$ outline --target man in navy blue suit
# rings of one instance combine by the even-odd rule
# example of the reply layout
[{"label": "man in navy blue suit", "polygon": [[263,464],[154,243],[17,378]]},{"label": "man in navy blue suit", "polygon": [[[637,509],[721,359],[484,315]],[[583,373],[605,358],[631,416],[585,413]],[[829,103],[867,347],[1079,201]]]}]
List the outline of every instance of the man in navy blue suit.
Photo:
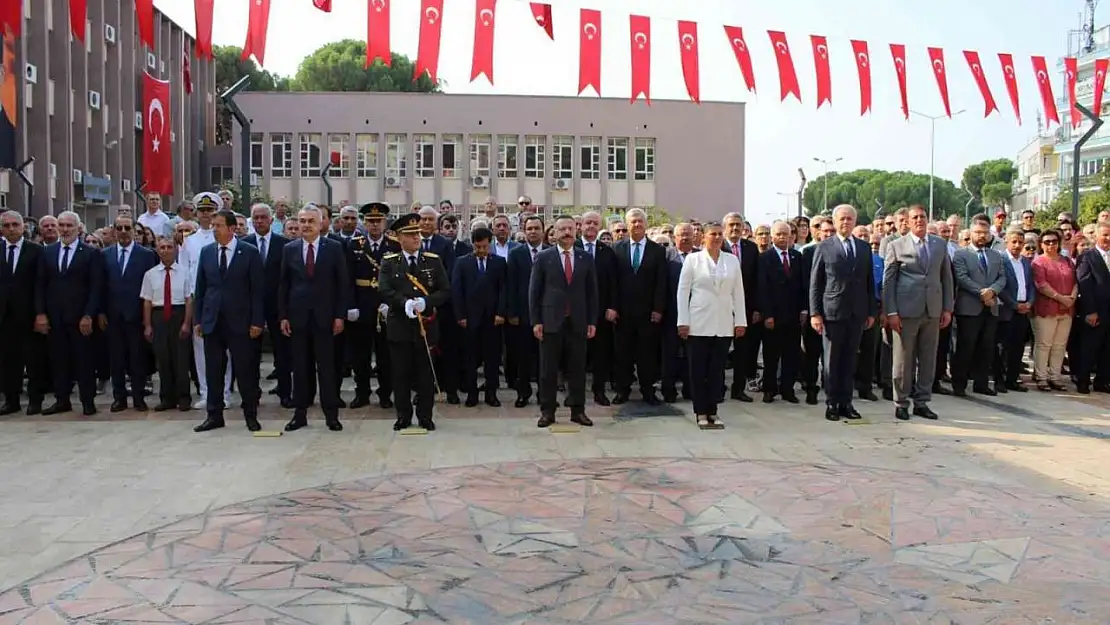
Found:
[{"label": "man in navy blue suit", "polygon": [[529,286],[533,264],[540,251],[546,248],[544,244],[545,226],[542,217],[532,216],[524,220],[525,243],[514,248],[508,255],[506,289],[506,313],[508,317],[507,342],[510,350],[515,351],[517,365],[515,379],[506,378],[506,383],[512,385],[517,392],[515,407],[520,408],[527,406],[532,395],[532,378],[538,371],[536,364],[539,352],[539,341],[533,336],[529,307]]},{"label": "man in navy blue suit", "polygon": [[103,310],[98,319],[101,330],[107,333],[113,396],[111,412],[116,413],[127,409],[127,378],[130,377],[133,406],[136,410],[147,411],[144,392],[147,375],[147,345],[144,338],[141,292],[145,273],[159,262],[153,251],[133,243],[134,226],[131,216],[121,216],[115,220],[116,243],[103,251],[104,281],[105,289]]},{"label": "man in navy blue suit", "polygon": [[478,405],[477,371],[479,364],[483,365],[485,380],[485,403],[492,407],[500,407],[497,391],[499,384],[498,370],[500,361],[502,340],[501,336],[506,314],[506,282],[507,264],[504,258],[489,254],[493,234],[488,228],[476,228],[471,235],[473,252],[456,260],[451,281],[452,297],[456,303],[455,312],[458,326],[462,329],[465,362],[464,383],[467,393],[466,406],[473,407]]},{"label": "man in navy blue suit", "polygon": [[[267,331],[273,346],[274,360],[274,368],[277,379],[277,386],[274,392],[278,397],[283,408],[292,408],[291,360],[289,340],[280,332],[277,299],[278,287],[280,279],[282,251],[289,240],[272,231],[273,217],[271,208],[265,204],[255,204],[251,210],[251,217],[254,233],[244,237],[243,241],[257,248],[262,259],[264,282],[263,304]],[[261,340],[255,345],[259,348],[257,353],[259,364],[261,359]]]},{"label": "man in navy blue suit", "polygon": [[[235,238],[236,214],[222,209],[213,219],[214,242],[202,248],[198,262],[194,300],[195,321],[194,333],[203,338],[208,389],[220,389],[228,364],[228,352],[239,388],[247,428],[252,432],[260,430],[257,414],[259,399],[259,376],[256,359],[257,342],[261,336],[265,322],[264,307],[264,274],[259,249]],[[217,392],[209,392],[207,399],[207,418],[193,430],[203,432],[224,427],[224,400]]]},{"label": "man in navy blue suit", "polygon": [[799,403],[794,388],[800,364],[802,327],[808,318],[808,285],[805,280],[803,254],[791,245],[790,225],[784,221],[777,221],[771,226],[772,246],[757,258],[757,309],[763,321],[763,352],[764,358],[763,403],[773,403],[776,393],[789,403]]}]

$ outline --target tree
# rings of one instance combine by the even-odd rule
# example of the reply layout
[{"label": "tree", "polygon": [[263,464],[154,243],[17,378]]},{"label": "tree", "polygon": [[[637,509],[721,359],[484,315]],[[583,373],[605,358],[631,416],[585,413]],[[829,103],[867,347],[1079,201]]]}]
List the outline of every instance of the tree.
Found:
[{"label": "tree", "polygon": [[[886,214],[898,208],[916,204],[929,207],[929,175],[903,171],[891,172],[880,170],[864,169],[847,172],[829,172],[828,177],[828,200],[826,206],[822,206],[825,192],[825,175],[820,176],[808,184],[802,196],[807,215],[830,212],[836,205],[849,204],[855,207],[859,213],[859,222],[864,224],[871,223],[881,203]],[[940,178],[934,178],[934,218],[938,219],[951,213],[963,213],[963,206],[959,192],[951,181]]]},{"label": "tree", "polygon": [[[1094,177],[1099,189],[1081,193],[1079,200],[1079,213],[1076,217],[1079,224],[1084,225],[1096,222],[1099,212],[1110,209],[1110,167],[1105,167]],[[1060,212],[1072,212],[1072,194],[1069,190],[1061,192],[1045,209],[1037,212],[1036,218],[1038,227],[1044,228],[1055,226],[1057,217]]]},{"label": "tree", "polygon": [[424,73],[413,82],[414,64],[407,56],[392,52],[391,67],[386,67],[379,58],[369,67],[365,67],[366,55],[365,41],[348,39],[326,44],[303,59],[291,83],[292,91],[369,91],[392,92],[440,92],[440,85],[434,82]]},{"label": "tree", "polygon": [[[241,59],[242,49],[234,46],[214,46],[213,51],[216,70],[216,94],[221,94],[245,76],[249,75],[251,79],[249,90],[254,91],[289,91],[290,80],[264,70],[260,70],[252,59]],[[217,116],[216,137],[218,145],[231,142],[232,124],[231,114],[219,97],[217,103]]]},{"label": "tree", "polygon": [[981,212],[986,208],[1004,208],[1012,198],[1013,181],[1017,171],[1012,160],[1005,158],[999,158],[971,165],[965,168],[962,178],[962,185],[972,196],[974,200],[972,208],[975,212]]}]

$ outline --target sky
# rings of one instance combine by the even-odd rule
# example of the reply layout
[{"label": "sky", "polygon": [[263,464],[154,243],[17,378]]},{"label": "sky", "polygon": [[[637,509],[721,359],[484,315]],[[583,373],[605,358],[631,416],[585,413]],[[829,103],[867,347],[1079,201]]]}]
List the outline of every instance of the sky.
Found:
[{"label": "sky", "polygon": [[[906,44],[909,108],[933,116],[945,112],[925,47],[945,48],[951,109],[965,113],[936,121],[936,175],[958,182],[966,165],[992,158],[1012,157],[1036,135],[1036,113],[1041,107],[1029,55],[1046,55],[1051,71],[1066,52],[1069,31],[1079,26],[1080,0],[780,0],[700,0],[691,3],[662,0],[553,0],[554,42],[534,23],[527,1],[501,0],[497,5],[493,87],[482,78],[469,82],[474,20],[474,0],[445,0],[439,73],[447,92],[574,96],[578,85],[578,8],[593,8],[602,11],[603,46],[602,91],[607,98],[630,96],[629,14],[652,17],[652,99],[688,99],[682,77],[676,20],[698,21],[702,100],[746,102],[746,213],[750,220],[769,218],[786,212],[788,199],[780,193],[797,191],[799,166],[811,181],[824,173],[816,159],[839,160],[830,170],[869,168],[930,172],[930,121],[916,116],[904,120],[888,43]],[[366,36],[366,0],[334,0],[331,15],[315,10],[311,0],[272,0],[265,69],[283,75],[293,75],[301,59],[326,42]],[[420,9],[420,0],[392,0],[391,41],[394,51],[416,57]],[[802,101],[780,101],[777,67],[766,30],[782,30],[788,36],[801,87]],[[249,0],[215,0],[214,43],[241,46],[245,39]],[[828,37],[833,103],[817,110],[810,34]],[[850,43],[852,39],[868,40],[872,58],[873,112],[861,118],[857,74]],[[722,25],[741,26],[752,52],[757,94],[748,93]],[[961,51],[979,50],[999,111],[984,119],[984,104]],[[1018,74],[1023,125],[1017,123],[1001,77],[998,52],[1013,53]],[[156,5],[192,33],[193,3],[186,0],[160,0]],[[1063,94],[1062,79],[1056,74],[1053,87],[1058,98]]]}]

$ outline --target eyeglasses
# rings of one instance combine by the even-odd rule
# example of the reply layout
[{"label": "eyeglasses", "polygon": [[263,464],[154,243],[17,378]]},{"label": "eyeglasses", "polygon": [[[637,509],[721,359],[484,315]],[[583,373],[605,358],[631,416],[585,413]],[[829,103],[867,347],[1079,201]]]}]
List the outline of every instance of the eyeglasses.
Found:
[{"label": "eyeglasses", "polygon": [[524,201],[522,202],[518,202],[518,205],[521,206],[530,206],[531,204],[531,202]]},{"label": "eyeglasses", "polygon": [[[1059,241],[1055,239],[1043,239],[1041,242],[1042,246],[1055,245],[1059,245]],[[1036,249],[1032,246],[1027,246],[1026,249]]]},{"label": "eyeglasses", "polygon": [[116,231],[128,232],[132,230],[132,226],[128,225],[116,225],[115,228]]},{"label": "eyeglasses", "polygon": [[1034,246],[1025,246],[1023,251],[1030,252],[1034,252],[1036,251],[1036,247]]}]

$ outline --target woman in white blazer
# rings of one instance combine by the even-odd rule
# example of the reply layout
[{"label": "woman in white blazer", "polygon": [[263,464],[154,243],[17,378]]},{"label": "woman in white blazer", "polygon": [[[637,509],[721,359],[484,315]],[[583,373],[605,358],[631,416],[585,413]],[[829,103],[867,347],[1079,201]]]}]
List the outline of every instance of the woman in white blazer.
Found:
[{"label": "woman in white blazer", "polygon": [[717,427],[717,407],[721,400],[725,381],[725,368],[729,347],[733,338],[743,336],[747,325],[743,279],[740,263],[736,256],[721,251],[724,238],[722,226],[718,223],[709,223],[704,228],[703,250],[686,256],[681,270],[677,292],[677,322],[679,336],[687,341],[687,357],[690,367],[691,397],[699,427]]}]

